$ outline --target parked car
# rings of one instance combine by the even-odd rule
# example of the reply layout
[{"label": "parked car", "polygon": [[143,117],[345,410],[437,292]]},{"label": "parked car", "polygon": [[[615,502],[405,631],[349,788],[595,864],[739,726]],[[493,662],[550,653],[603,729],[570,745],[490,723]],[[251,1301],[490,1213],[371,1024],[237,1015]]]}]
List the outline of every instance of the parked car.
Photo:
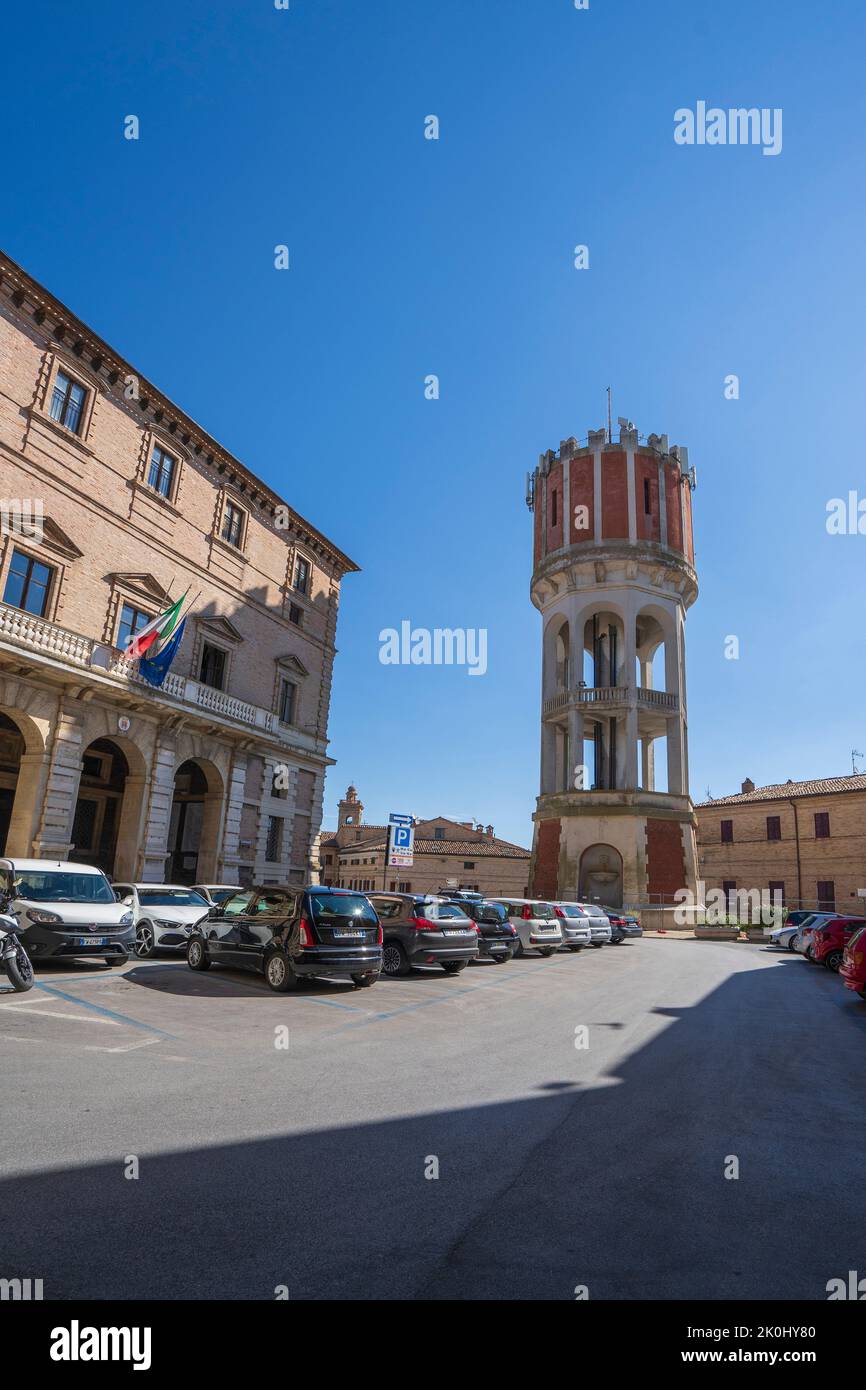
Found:
[{"label": "parked car", "polygon": [[193,890],[200,894],[211,906],[217,906],[224,903],[233,895],[243,891],[243,885],[230,885],[198,884],[193,886]]},{"label": "parked car", "polygon": [[833,972],[838,972],[842,963],[845,946],[852,936],[866,925],[866,921],[861,917],[845,917],[839,916],[817,926],[812,934],[811,948],[813,961],[823,964]]},{"label": "parked car", "polygon": [[517,957],[522,956],[527,949],[538,950],[542,956],[551,956],[563,943],[563,933],[553,905],[549,902],[524,899],[499,898],[494,899],[506,908],[509,922],[516,928],[518,938]]},{"label": "parked car", "polygon": [[100,957],[111,965],[126,962],[135,942],[133,915],[130,909],[118,903],[107,876],[97,867],[64,861],[0,858],[0,890],[11,894],[9,910],[18,918],[20,940],[31,960],[84,957]]},{"label": "parked car", "polygon": [[794,940],[794,949],[811,961],[813,960],[811,948],[812,944],[812,935],[817,927],[839,915],[834,912],[814,913],[807,919],[801,923]]},{"label": "parked car", "polygon": [[855,992],[862,998],[866,1000],[866,927],[863,927],[849,938],[843,952],[843,959],[839,971],[846,988]]},{"label": "parked car", "polygon": [[367,897],[351,890],[312,885],[305,888],[261,886],[243,889],[222,904],[212,907],[204,920],[192,928],[187,946],[187,962],[193,970],[204,971],[214,964],[248,969],[264,973],[268,986],[279,993],[294,989],[302,978],[313,976],[329,978],[349,977],[357,988],[373,985],[382,967],[382,933],[376,913]]},{"label": "parked car", "polygon": [[141,959],[151,958],[157,950],[185,951],[192,926],[207,916],[210,904],[197,890],[180,885],[158,885],[149,883],[129,884],[114,883],[114,891],[118,901],[132,910],[135,927],[135,955]]},{"label": "parked car", "polygon": [[500,964],[510,960],[516,951],[518,941],[516,929],[508,920],[506,909],[499,903],[485,900],[479,895],[463,897],[457,893],[443,893],[442,897],[457,904],[465,914],[474,921],[478,938],[479,958],[486,957]]},{"label": "parked car", "polygon": [[588,915],[584,909],[575,903],[560,902],[553,904],[556,916],[559,920],[563,938],[562,947],[576,953],[591,943],[591,932]]},{"label": "parked car", "polygon": [[605,910],[597,904],[593,903],[582,902],[578,904],[587,913],[591,935],[591,945],[595,948],[600,948],[606,944],[611,944],[612,938],[612,931],[609,919]]},{"label": "parked car", "polygon": [[415,967],[440,964],[448,975],[460,973],[479,953],[479,939],[475,923],[458,904],[436,895],[392,892],[374,892],[368,895],[382,926],[383,974],[393,977],[406,976]]},{"label": "parked car", "polygon": [[629,939],[643,936],[639,919],[635,916],[617,909],[613,909],[605,906],[602,909],[608,919],[611,929],[611,944],[620,944]]},{"label": "parked car", "polygon": [[798,914],[798,920],[793,923],[788,919],[783,926],[772,929],[769,933],[769,940],[770,944],[780,949],[786,949],[791,952],[796,951],[796,942],[801,926],[805,925],[814,914],[810,913],[805,915]]}]

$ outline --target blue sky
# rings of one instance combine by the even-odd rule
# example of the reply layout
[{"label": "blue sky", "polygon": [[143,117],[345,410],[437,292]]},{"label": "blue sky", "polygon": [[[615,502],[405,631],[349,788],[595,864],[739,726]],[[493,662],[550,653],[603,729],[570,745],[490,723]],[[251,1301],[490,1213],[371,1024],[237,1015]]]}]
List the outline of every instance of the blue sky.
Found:
[{"label": "blue sky", "polygon": [[[747,775],[759,783],[849,772],[851,747],[866,749],[862,591],[866,537],[826,534],[827,500],[866,488],[864,461],[864,7],[855,0],[737,0],[699,7],[693,0],[591,0],[588,12],[562,0],[292,0],[287,12],[266,0],[190,5],[49,2],[4,16],[2,245],[363,567],[343,584],[325,818],[352,779],[374,821],[395,810],[494,822],[498,833],[527,844],[538,786],[540,619],[528,600],[532,524],[523,502],[523,478],[541,451],[604,423],[606,385],[614,386],[614,411],[688,446],[700,480],[694,499],[700,596],[687,621],[692,796],[731,793]],[[457,668],[381,666],[378,632],[408,617],[415,625],[488,629],[488,673],[478,679]],[[784,150],[774,159],[751,147],[677,147],[673,112],[703,99],[711,105],[783,108]],[[138,142],[123,140],[123,118],[134,113],[142,125]],[[590,245],[590,270],[572,268],[574,244]],[[290,246],[291,270],[273,270],[275,244]],[[427,114],[441,119],[439,142],[422,138]],[[424,400],[426,374],[440,376],[440,400]],[[724,399],[727,373],[740,376],[740,400]],[[726,635],[740,637],[740,660],[724,659]]]}]

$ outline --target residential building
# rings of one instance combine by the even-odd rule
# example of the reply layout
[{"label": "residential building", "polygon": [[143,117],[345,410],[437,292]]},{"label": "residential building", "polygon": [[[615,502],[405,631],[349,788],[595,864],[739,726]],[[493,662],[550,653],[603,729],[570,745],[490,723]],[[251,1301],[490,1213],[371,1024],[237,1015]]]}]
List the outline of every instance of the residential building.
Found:
[{"label": "residential building", "polygon": [[[339,593],[342,577],[357,566],[15,262],[0,257],[0,852],[93,862],[122,880],[304,881],[315,866],[311,856],[320,824]],[[192,603],[181,647],[162,688],[152,688],[121,655],[128,638],[185,591]]]},{"label": "residential building", "polygon": [[866,909],[866,851],[866,774],[757,786],[749,778],[743,782],[740,793],[708,800],[697,805],[699,878],[707,891],[720,889],[729,894],[756,889],[778,895],[785,906],[844,911],[857,916]]}]

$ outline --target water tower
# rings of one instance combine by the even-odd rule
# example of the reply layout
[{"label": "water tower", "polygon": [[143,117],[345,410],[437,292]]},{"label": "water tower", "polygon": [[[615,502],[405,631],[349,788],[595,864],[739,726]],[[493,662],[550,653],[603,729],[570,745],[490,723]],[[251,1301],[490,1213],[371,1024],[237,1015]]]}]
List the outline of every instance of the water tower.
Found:
[{"label": "water tower", "polygon": [[695,813],[689,796],[684,632],[686,612],[698,593],[692,534],[692,492],[696,482],[684,447],[669,447],[667,435],[650,435],[644,444],[630,421],[621,419],[618,443],[605,430],[591,431],[584,446],[572,438],[543,455],[528,480],[527,501],[534,515],[534,564],[530,597],[544,619],[541,727],[541,783],[535,816],[530,892],[540,898],[595,898],[608,905],[670,905],[678,888],[696,889]]}]

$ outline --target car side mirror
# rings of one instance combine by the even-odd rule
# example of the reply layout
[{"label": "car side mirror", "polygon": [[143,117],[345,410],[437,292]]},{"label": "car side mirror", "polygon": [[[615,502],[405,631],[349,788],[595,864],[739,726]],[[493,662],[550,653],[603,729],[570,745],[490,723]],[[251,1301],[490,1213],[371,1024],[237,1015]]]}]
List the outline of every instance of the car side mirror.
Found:
[{"label": "car side mirror", "polygon": [[207,918],[211,919],[223,917],[225,912],[224,907],[220,905],[216,905],[211,908],[207,914]]}]

